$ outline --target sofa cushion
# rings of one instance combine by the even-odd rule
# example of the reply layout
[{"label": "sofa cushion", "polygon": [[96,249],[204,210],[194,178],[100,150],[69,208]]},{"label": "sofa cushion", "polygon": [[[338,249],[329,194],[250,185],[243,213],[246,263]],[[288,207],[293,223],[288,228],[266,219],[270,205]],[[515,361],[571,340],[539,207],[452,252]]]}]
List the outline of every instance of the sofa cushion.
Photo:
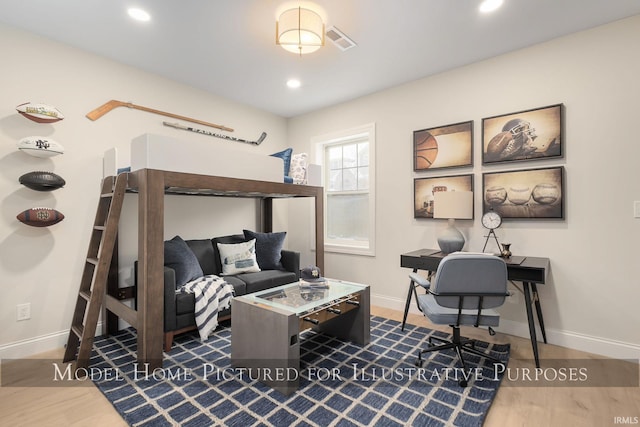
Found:
[{"label": "sofa cushion", "polygon": [[172,239],[164,242],[164,265],[171,268],[175,271],[176,279],[176,289],[180,288],[186,283],[190,281],[203,276],[203,272],[199,262],[196,256],[184,240],[180,236],[176,236]]},{"label": "sofa cushion", "polygon": [[246,240],[256,239],[255,250],[256,248],[256,259],[261,270],[282,270],[283,266],[281,262],[281,253],[286,235],[286,232],[281,232],[263,233],[246,230],[243,230]]},{"label": "sofa cushion", "polygon": [[225,276],[224,279],[227,283],[231,284],[234,288],[234,295],[237,296],[245,295],[247,293],[246,288],[246,283],[240,279],[236,276]]},{"label": "sofa cushion", "polygon": [[210,239],[201,239],[196,240],[187,240],[186,243],[195,255],[198,260],[204,274],[202,275],[207,275],[216,274],[216,267],[214,259],[214,252],[212,243]]},{"label": "sofa cushion", "polygon": [[220,254],[217,244],[219,243],[228,244],[241,243],[246,241],[243,234],[237,234],[233,235],[230,235],[212,238],[212,244],[214,251],[214,255],[215,271],[213,274],[221,275],[222,271],[222,266]]},{"label": "sofa cushion", "polygon": [[296,273],[280,270],[265,270],[259,272],[249,273],[245,273],[235,276],[246,283],[246,292],[247,294],[294,282],[296,281]]},{"label": "sofa cushion", "polygon": [[244,272],[256,272],[260,271],[256,258],[255,245],[256,240],[254,239],[247,242],[232,244],[217,243],[222,265],[222,275],[232,275]]}]

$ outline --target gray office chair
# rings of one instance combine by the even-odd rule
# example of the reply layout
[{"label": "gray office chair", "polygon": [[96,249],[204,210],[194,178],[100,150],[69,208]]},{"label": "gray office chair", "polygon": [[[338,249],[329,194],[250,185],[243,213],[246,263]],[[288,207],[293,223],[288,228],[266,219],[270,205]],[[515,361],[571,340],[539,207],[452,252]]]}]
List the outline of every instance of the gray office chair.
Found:
[{"label": "gray office chair", "polygon": [[[485,358],[495,363],[503,363],[485,353],[475,349],[475,340],[461,338],[460,329],[461,325],[487,326],[493,335],[492,326],[499,326],[499,314],[491,309],[502,305],[507,295],[507,269],[504,260],[498,257],[486,254],[454,253],[443,258],[429,287],[427,293],[418,296],[418,305],[425,316],[434,323],[451,325],[453,329],[453,340],[449,341],[434,337],[429,337],[429,344],[433,346],[432,339],[443,343],[419,351],[416,366],[421,367],[423,363],[422,355],[427,352],[451,349],[455,349],[463,369],[467,370],[463,355],[463,351]],[[462,387],[468,384],[464,379],[459,382]]]}]

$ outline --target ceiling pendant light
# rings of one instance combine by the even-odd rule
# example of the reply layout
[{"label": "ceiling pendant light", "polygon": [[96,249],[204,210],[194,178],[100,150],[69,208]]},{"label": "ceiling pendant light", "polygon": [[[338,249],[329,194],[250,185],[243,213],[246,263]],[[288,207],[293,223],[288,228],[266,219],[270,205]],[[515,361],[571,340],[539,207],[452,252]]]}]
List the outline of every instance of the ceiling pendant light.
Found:
[{"label": "ceiling pendant light", "polygon": [[485,0],[479,5],[479,10],[484,13],[488,13],[496,10],[503,4],[503,0]]},{"label": "ceiling pendant light", "polygon": [[130,17],[138,21],[146,22],[150,20],[151,18],[148,12],[138,8],[129,8],[127,11]]},{"label": "ceiling pendant light", "polygon": [[286,50],[300,55],[314,52],[324,45],[324,24],[320,15],[309,9],[299,7],[283,11],[276,22],[276,44],[281,46]]},{"label": "ceiling pendant light", "polygon": [[288,79],[286,83],[287,87],[288,87],[291,89],[296,89],[302,86],[300,80],[296,79]]}]

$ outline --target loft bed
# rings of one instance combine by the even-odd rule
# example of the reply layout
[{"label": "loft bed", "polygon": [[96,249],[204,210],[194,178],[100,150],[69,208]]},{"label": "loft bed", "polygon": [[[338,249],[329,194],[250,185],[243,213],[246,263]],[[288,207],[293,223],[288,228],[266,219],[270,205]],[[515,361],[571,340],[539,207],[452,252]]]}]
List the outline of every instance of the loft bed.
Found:
[{"label": "loft bed", "polygon": [[[321,187],[320,166],[307,163],[306,154],[302,153],[289,157],[291,166],[291,176],[284,176],[286,169],[283,165],[284,152],[269,155],[243,150],[234,149],[228,146],[217,145],[209,141],[185,141],[161,135],[145,134],[132,140],[130,147],[130,159],[122,159],[115,147],[104,152],[103,163],[103,177],[114,176],[123,171],[137,170],[145,168],[180,172],[273,182],[305,183]],[[302,156],[297,168],[292,167],[297,156]]]},{"label": "loft bed", "polygon": [[316,265],[323,269],[324,265],[323,238],[323,188],[319,187],[287,184],[149,169],[143,169],[127,173],[127,191],[138,195],[138,245],[137,310],[130,309],[119,300],[134,296],[118,288],[117,271],[117,255],[113,257],[109,285],[109,294],[106,299],[106,309],[111,312],[106,323],[106,334],[111,330],[117,330],[118,316],[136,328],[138,333],[137,352],[138,364],[148,363],[151,369],[162,367],[163,353],[163,277],[164,255],[163,251],[164,235],[164,194],[177,194],[257,198],[261,199],[262,221],[262,229],[266,232],[272,231],[272,203],[274,198],[305,197],[313,197],[315,201],[315,213]]},{"label": "loft bed", "polygon": [[[138,251],[137,290],[118,288],[117,252],[112,258],[105,302],[104,332],[116,331],[119,317],[137,329],[137,363],[148,363],[151,369],[162,367],[163,353],[163,309],[164,227],[164,204],[165,194],[197,195],[220,197],[240,197],[260,199],[262,226],[264,232],[272,232],[273,208],[273,199],[285,198],[312,197],[315,203],[315,245],[316,264],[320,269],[324,269],[323,202],[323,188],[318,186],[286,184],[282,182],[248,179],[157,169],[146,167],[120,174],[120,180],[126,174],[126,192],[138,194]],[[134,290],[137,294],[136,310],[127,306],[121,301],[134,297]],[[132,167],[137,161],[134,152],[135,139],[132,143]],[[276,162],[277,168],[282,168],[281,162]],[[185,154],[183,146],[180,151]]]}]

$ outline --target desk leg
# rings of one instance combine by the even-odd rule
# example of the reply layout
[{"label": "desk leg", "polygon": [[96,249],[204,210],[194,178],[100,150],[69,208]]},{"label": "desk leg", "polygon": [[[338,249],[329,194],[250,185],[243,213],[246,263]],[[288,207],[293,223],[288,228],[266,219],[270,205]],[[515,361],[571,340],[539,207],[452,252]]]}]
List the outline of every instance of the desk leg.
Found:
[{"label": "desk leg", "polygon": [[533,350],[536,367],[539,368],[540,366],[539,359],[535,326],[535,321],[533,315],[532,306],[532,302],[530,286],[530,282],[523,282],[523,288],[524,292],[527,315],[529,327],[530,337]]},{"label": "desk leg", "polygon": [[534,283],[530,283],[533,291],[533,297],[536,308],[537,315],[538,321],[541,331],[544,343],[546,344],[547,340],[544,323],[543,318],[540,301],[537,289],[537,285]]},{"label": "desk leg", "polygon": [[[413,281],[411,280],[409,284],[409,288],[405,306],[404,314],[401,329],[401,331],[404,331],[405,326],[412,297],[412,293],[416,292],[415,291],[415,287]],[[417,273],[417,269],[413,269],[413,273]]]}]

